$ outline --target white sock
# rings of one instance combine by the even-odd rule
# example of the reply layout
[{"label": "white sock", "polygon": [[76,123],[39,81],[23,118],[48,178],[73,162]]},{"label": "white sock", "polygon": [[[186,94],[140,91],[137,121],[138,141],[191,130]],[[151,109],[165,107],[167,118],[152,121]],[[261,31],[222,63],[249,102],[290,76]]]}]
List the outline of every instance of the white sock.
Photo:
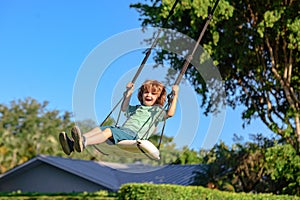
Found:
[{"label": "white sock", "polygon": [[87,146],[87,142],[85,136],[82,136],[83,140],[83,142],[82,140],[84,148]]}]

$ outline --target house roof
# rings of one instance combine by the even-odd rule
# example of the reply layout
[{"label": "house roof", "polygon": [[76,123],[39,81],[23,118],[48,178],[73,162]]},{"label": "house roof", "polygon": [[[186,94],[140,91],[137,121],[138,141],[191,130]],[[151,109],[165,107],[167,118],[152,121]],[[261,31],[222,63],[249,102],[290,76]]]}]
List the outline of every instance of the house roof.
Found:
[{"label": "house roof", "polygon": [[139,183],[145,182],[159,184],[170,184],[189,185],[193,183],[193,179],[195,175],[195,172],[203,172],[201,165],[168,165],[156,167],[154,166],[138,164],[136,165],[130,165],[115,163],[99,162],[66,158],[42,155],[40,155],[25,163],[1,175],[0,176],[0,180],[6,178],[15,173],[22,173],[23,170],[28,170],[31,166],[42,162],[53,166],[100,185],[109,188],[113,191],[117,191],[122,184],[134,182]]},{"label": "house roof", "polygon": [[119,180],[120,185],[130,182],[135,182],[139,183],[143,182],[159,184],[171,184],[186,185],[190,185],[193,183],[196,171],[197,172],[201,172],[201,167],[198,165],[167,165],[165,166],[160,168],[156,170],[151,171],[142,173],[133,173],[123,172],[119,171],[116,173]]}]

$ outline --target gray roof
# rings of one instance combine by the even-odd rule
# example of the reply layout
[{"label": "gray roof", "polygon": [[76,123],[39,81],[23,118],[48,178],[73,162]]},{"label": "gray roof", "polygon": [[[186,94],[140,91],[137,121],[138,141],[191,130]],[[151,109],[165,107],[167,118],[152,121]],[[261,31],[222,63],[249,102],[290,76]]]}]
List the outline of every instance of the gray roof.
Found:
[{"label": "gray roof", "polygon": [[142,164],[132,165],[128,165],[116,163],[110,163],[91,161],[49,156],[40,155],[27,162],[1,175],[0,174],[0,179],[7,178],[12,174],[21,172],[23,170],[28,170],[35,162],[43,162],[78,176],[87,180],[111,189],[113,191],[117,191],[122,184],[135,182],[136,183],[143,183],[168,184],[191,185],[196,172],[201,172],[203,168],[203,165],[168,165],[157,167]]}]

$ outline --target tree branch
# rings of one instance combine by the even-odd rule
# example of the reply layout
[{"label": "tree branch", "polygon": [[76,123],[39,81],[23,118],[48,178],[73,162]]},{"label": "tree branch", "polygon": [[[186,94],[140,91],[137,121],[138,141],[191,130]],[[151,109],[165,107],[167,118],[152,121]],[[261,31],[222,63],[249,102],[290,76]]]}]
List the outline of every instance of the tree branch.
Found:
[{"label": "tree branch", "polygon": [[278,72],[275,66],[275,62],[273,54],[273,51],[268,38],[266,35],[266,43],[268,47],[270,54],[272,66],[271,67],[273,73],[276,79],[278,80],[282,87],[284,92],[285,92],[286,97],[288,102],[292,108],[295,108],[295,104],[292,98],[291,99],[291,94],[289,88],[288,86],[287,88],[286,82],[282,78]]}]

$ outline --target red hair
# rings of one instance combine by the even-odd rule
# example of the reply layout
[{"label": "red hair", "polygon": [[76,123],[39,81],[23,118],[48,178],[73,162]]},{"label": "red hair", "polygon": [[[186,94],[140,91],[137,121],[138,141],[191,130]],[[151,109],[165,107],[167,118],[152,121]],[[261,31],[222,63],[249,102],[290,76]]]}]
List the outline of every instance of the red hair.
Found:
[{"label": "red hair", "polygon": [[164,85],[158,81],[154,80],[146,80],[139,89],[138,96],[138,98],[141,104],[143,103],[143,93],[146,91],[150,91],[155,94],[158,94],[158,97],[155,103],[156,104],[157,104],[161,106],[165,106],[164,105],[166,98],[166,93],[167,93]]}]

